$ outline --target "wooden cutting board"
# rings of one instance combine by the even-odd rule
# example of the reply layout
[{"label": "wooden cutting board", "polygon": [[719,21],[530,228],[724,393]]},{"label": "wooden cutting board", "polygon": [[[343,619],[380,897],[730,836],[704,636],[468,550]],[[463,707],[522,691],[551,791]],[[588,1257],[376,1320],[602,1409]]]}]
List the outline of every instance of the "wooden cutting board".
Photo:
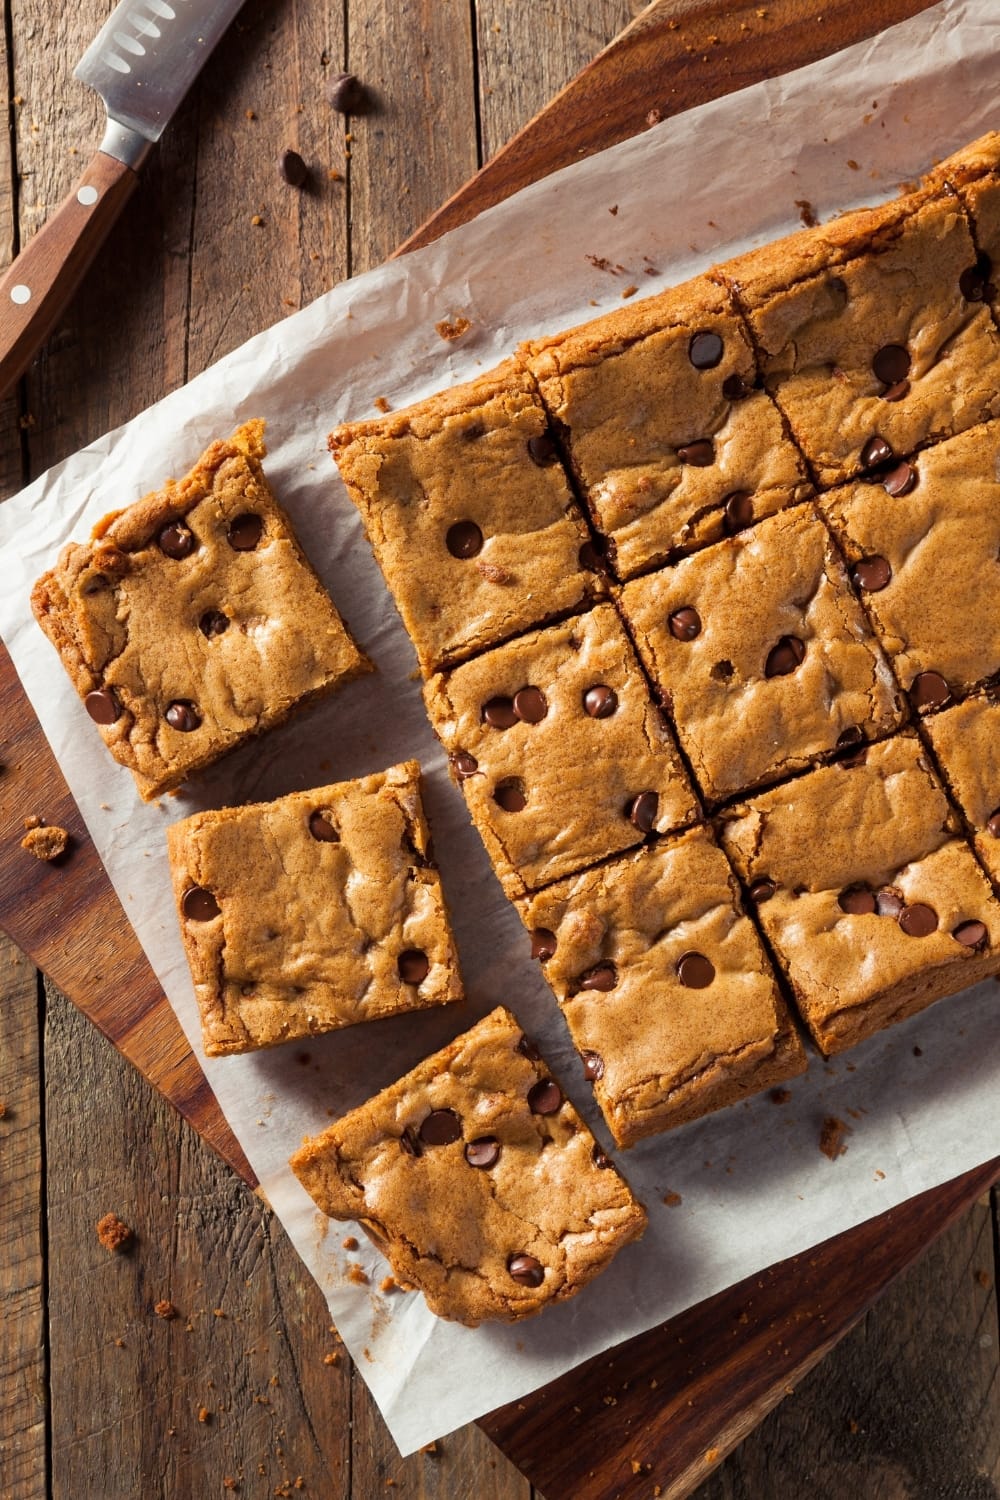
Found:
[{"label": "wooden cutting board", "polygon": [[[654,1465],[665,1497],[684,1497],[849,1327],[895,1275],[1000,1175],[999,1160],[728,1291],[484,1420],[484,1427],[550,1500],[650,1494],[647,1464]],[[132,932],[3,647],[0,651],[0,924],[253,1187],[254,1175],[228,1127]],[[415,248],[541,176],[645,128],[655,119],[813,60],[925,8],[923,0],[834,0],[824,5],[792,0],[734,6],[715,0],[658,0],[400,249]],[[41,812],[70,831],[74,845],[62,865],[45,866],[25,857],[18,848],[26,813]]]}]

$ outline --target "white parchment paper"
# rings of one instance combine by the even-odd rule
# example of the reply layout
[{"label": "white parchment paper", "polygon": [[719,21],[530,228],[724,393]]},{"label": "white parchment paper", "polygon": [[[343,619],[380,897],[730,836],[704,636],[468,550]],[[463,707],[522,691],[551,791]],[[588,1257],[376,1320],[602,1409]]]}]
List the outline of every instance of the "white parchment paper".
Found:
[{"label": "white parchment paper", "polygon": [[[651,1213],[648,1234],[578,1298],[521,1327],[469,1330],[434,1319],[419,1296],[378,1292],[386,1267],[372,1248],[343,1252],[344,1228],[323,1221],[284,1164],[301,1139],[394,1078],[500,1001],[512,1007],[608,1145],[560,1016],[489,866],[422,711],[413,654],[324,446],[334,422],[371,413],[377,395],[397,407],[490,366],[524,337],[571,324],[615,305],[630,282],[647,294],[702,269],[723,255],[797,227],[796,200],[808,199],[820,216],[887,196],[949,151],[996,124],[996,0],[952,0],[836,57],[689,112],[538,184],[427,249],[347,283],[246,345],[130,423],[74,456],[0,508],[0,630],[127,913],[226,1114],[277,1213],[327,1296],[333,1318],[402,1450],[407,1453],[742,1278],[989,1159],[1000,1150],[1000,986],[984,983],[829,1065],[816,1058],[783,1107],[765,1097],[646,1143],[618,1159]],[[224,761],[183,795],[150,807],[139,802],[129,773],[113,764],[28,609],[29,588],[68,538],[85,538],[96,519],[187,469],[208,441],[258,414],[268,420],[268,475],[325,582],[379,672]],[[370,771],[415,754],[424,766],[433,833],[453,911],[470,999],[466,1005],[368,1025],[253,1057],[206,1060],[170,894],[164,827],[197,807],[261,798]],[[830,1113],[851,1123],[847,1154],[832,1163],[817,1150],[822,1119]],[[441,342],[434,322],[463,313],[474,328],[457,346]],[[364,1264],[371,1287],[348,1280],[349,1262]],[[596,269],[589,256],[625,268],[617,274]]]}]

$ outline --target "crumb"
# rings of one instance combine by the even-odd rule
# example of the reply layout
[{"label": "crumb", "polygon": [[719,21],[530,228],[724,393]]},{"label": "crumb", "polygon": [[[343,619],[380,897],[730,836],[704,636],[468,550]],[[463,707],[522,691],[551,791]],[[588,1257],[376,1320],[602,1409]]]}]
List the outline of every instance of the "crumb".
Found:
[{"label": "crumb", "polygon": [[95,1226],[98,1239],[102,1246],[110,1253],[121,1252],[133,1241],[133,1232],[131,1228],[112,1213],[108,1213],[101,1218]]},{"label": "crumb", "polygon": [[7,1113],[7,1106],[6,1101],[0,1101],[0,1119],[6,1118]]},{"label": "crumb", "polygon": [[223,1486],[226,1490],[236,1492],[239,1488],[239,1484],[238,1480],[231,1476],[226,1475],[223,1479]]},{"label": "crumb", "polygon": [[512,576],[508,570],[499,566],[477,560],[475,565],[477,570],[486,581],[500,585],[508,584],[513,581]]},{"label": "crumb", "polygon": [[853,1419],[850,1419],[848,1424],[849,1430],[852,1434],[856,1434],[859,1430],[859,1425],[857,1421]]},{"label": "crumb", "polygon": [[977,1269],[974,1274],[976,1282],[985,1290],[989,1290],[992,1284],[989,1274],[984,1269]]},{"label": "crumb", "polygon": [[435,329],[438,335],[445,341],[451,342],[460,338],[471,328],[471,323],[466,317],[459,315],[454,321],[440,320],[435,325]]},{"label": "crumb", "polygon": [[42,825],[43,821],[38,815],[29,815],[23,819],[23,825],[26,830],[34,829]]},{"label": "crumb", "polygon": [[422,1446],[419,1451],[422,1453],[433,1456],[438,1455],[440,1451],[438,1441],[432,1441]]},{"label": "crumb", "polygon": [[636,284],[631,284],[622,290],[621,297],[625,299],[629,298],[636,294],[639,289]]},{"label": "crumb", "polygon": [[336,169],[330,169],[327,174],[328,180],[336,182],[344,182],[344,174]]},{"label": "crumb", "polygon": [[157,1301],[154,1307],[154,1311],[157,1316],[162,1319],[168,1321],[178,1318],[178,1311],[174,1304],[168,1299],[162,1299]]},{"label": "crumb", "polygon": [[914,1045],[912,1052],[914,1057],[919,1057],[923,1056],[923,1051],[918,1045]]},{"label": "crumb", "polygon": [[844,1135],[849,1131],[849,1127],[840,1119],[831,1116],[824,1119],[820,1136],[819,1145],[820,1151],[832,1161],[846,1153],[847,1147],[843,1139]]},{"label": "crumb", "polygon": [[211,1420],[211,1412],[207,1407],[201,1406],[198,1411],[198,1421],[203,1424],[209,1424]]},{"label": "crumb", "polygon": [[41,861],[50,862],[62,856],[68,847],[69,836],[65,829],[55,826],[35,826],[29,830],[21,841],[21,847]]},{"label": "crumb", "polygon": [[785,1088],[775,1088],[769,1092],[769,1098],[772,1103],[778,1105],[782,1105],[788,1102],[791,1097],[791,1091]]},{"label": "crumb", "polygon": [[805,227],[816,227],[819,222],[811,202],[806,199],[801,200],[795,200],[795,204],[799,211],[799,216],[802,223]]},{"label": "crumb", "polygon": [[674,1191],[668,1191],[664,1196],[662,1201],[666,1206],[673,1207],[682,1204],[682,1196],[678,1193]]},{"label": "crumb", "polygon": [[378,411],[386,413],[392,409],[388,400],[383,396],[379,396],[374,399],[373,404]]},{"label": "crumb", "polygon": [[359,1247],[359,1243],[356,1237],[349,1235],[342,1240],[342,1248],[346,1251],[356,1251]]},{"label": "crumb", "polygon": [[386,1276],[381,1281],[379,1287],[380,1291],[387,1294],[394,1292],[399,1289],[396,1280],[391,1276]]},{"label": "crumb", "polygon": [[115,1339],[115,1346],[119,1348],[126,1348],[125,1342],[121,1337]]},{"label": "crumb", "polygon": [[222,1308],[213,1308],[213,1315],[217,1318],[222,1318],[226,1316]]},{"label": "crumb", "polygon": [[585,259],[596,269],[609,272],[611,274],[617,274],[613,263],[605,257],[586,255]]},{"label": "crumb", "polygon": [[617,216],[619,209],[617,204],[610,207],[608,211],[611,216]]},{"label": "crumb", "polygon": [[662,121],[663,117],[659,109],[654,107],[647,112],[646,119],[646,124],[651,127]]},{"label": "crumb", "polygon": [[265,222],[264,218],[259,214],[255,214],[250,218],[251,225],[258,227],[264,226]]},{"label": "crumb", "polygon": [[256,119],[256,112],[252,108],[248,108],[245,112],[245,118],[252,121],[252,120]]},{"label": "crumb", "polygon": [[849,168],[854,171],[860,170],[859,163],[852,159],[847,159],[846,163]]},{"label": "crumb", "polygon": [[363,1269],[360,1264],[354,1263],[350,1265],[348,1273],[348,1280],[355,1284],[369,1284],[370,1278]]},{"label": "crumb", "polygon": [[633,1475],[639,1474],[644,1471],[642,1462],[636,1459],[631,1459],[630,1464]]},{"label": "crumb", "polygon": [[328,1353],[323,1357],[323,1363],[328,1366],[334,1366],[339,1364],[339,1353],[335,1351]]},{"label": "crumb", "polygon": [[881,1181],[885,1180],[885,1173],[880,1169],[876,1169],[873,1180],[877,1181]]},{"label": "crumb", "polygon": [[705,1454],[705,1461],[709,1463],[715,1463],[719,1457],[719,1449],[714,1447],[707,1450]]}]

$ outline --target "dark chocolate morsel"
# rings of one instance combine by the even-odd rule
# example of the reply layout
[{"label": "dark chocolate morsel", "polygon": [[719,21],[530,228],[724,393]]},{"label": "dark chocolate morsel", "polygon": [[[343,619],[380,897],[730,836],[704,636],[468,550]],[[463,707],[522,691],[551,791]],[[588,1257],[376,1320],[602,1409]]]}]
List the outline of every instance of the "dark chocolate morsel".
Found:
[{"label": "dark chocolate morsel", "polygon": [[237,516],[230,524],[227,535],[230,547],[237,551],[247,551],[254,550],[260,541],[263,533],[263,523],[260,516],[249,512]]},{"label": "dark chocolate morsel", "polygon": [[605,1063],[600,1054],[591,1050],[583,1050],[580,1055],[583,1065],[585,1077],[590,1081],[599,1081],[605,1074]]},{"label": "dark chocolate morsel", "polygon": [[181,521],[175,521],[163,527],[158,536],[157,541],[160,549],[165,555],[174,560],[179,560],[188,556],[194,551],[196,544],[195,538],[189,527]]},{"label": "dark chocolate morsel", "polygon": [[454,523],[447,531],[445,539],[447,549],[451,555],[458,559],[466,560],[475,556],[481,551],[483,544],[483,534],[479,526],[474,522],[466,520]]},{"label": "dark chocolate morsel", "polygon": [[541,1286],[544,1280],[544,1269],[540,1261],[535,1257],[526,1253],[511,1255],[508,1261],[508,1271],[511,1277],[520,1284],[533,1288]]},{"label": "dark chocolate morsel", "polygon": [[716,977],[715,968],[710,959],[699,952],[692,950],[682,955],[677,961],[676,971],[681,983],[686,987],[697,989],[708,987]]},{"label": "dark chocolate morsel", "polygon": [[724,347],[722,338],[715,331],[698,331],[691,338],[689,345],[689,360],[696,370],[705,370],[715,368],[722,359]]},{"label": "dark chocolate morsel", "polygon": [[904,907],[897,918],[900,928],[909,936],[919,938],[932,934],[938,928],[938,917],[934,909],[924,903],[914,903],[913,905]]},{"label": "dark chocolate morsel", "polygon": [[930,708],[942,706],[950,700],[951,692],[945,679],[938,672],[927,671],[919,674],[914,680],[910,689],[911,700],[917,708]]},{"label": "dark chocolate morsel", "polygon": [[765,677],[770,678],[789,675],[794,672],[801,663],[806,653],[805,643],[795,636],[788,635],[780,638],[776,645],[770,650],[765,663]]},{"label": "dark chocolate morsel", "polygon": [[106,726],[116,722],[122,712],[116,696],[111,688],[101,688],[88,693],[84,701],[86,710],[91,719],[98,724]]},{"label": "dark chocolate morsel", "polygon": [[430,972],[430,962],[425,952],[417,949],[407,949],[400,953],[397,960],[397,965],[400,978],[405,983],[420,985]]},{"label": "dark chocolate morsel", "polygon": [[627,815],[634,826],[644,834],[650,833],[654,826],[658,809],[658,794],[654,791],[645,791],[636,795],[627,806]]},{"label": "dark chocolate morsel", "polygon": [[553,956],[557,947],[557,937],[549,928],[537,928],[531,932],[531,957],[544,962]]},{"label": "dark chocolate morsel", "polygon": [[438,1146],[450,1144],[460,1139],[462,1134],[461,1122],[457,1114],[451,1109],[444,1108],[431,1111],[423,1120],[419,1128],[419,1138],[425,1145]]},{"label": "dark chocolate morsel", "polygon": [[583,705],[585,713],[591,718],[602,719],[612,716],[618,708],[618,698],[614,689],[605,685],[596,685],[586,691],[583,697]]},{"label": "dark chocolate morsel", "polygon": [[515,779],[509,779],[499,783],[493,791],[493,800],[503,810],[510,813],[516,813],[521,811],[527,806],[527,799],[521,783]]},{"label": "dark chocolate morsel", "polygon": [[988,936],[988,930],[985,924],[979,920],[969,920],[961,923],[952,930],[952,935],[954,939],[964,946],[976,949],[985,946]]},{"label": "dark chocolate morsel", "polygon": [[340,842],[340,835],[326,813],[316,810],[309,816],[308,825],[311,836],[317,841],[327,843],[335,843]]},{"label": "dark chocolate morsel", "polygon": [[305,162],[300,153],[293,149],[287,148],[281,153],[278,163],[278,168],[281,178],[289,185],[296,188],[302,187],[306,183],[309,173]]},{"label": "dark chocolate morsel", "polygon": [[696,638],[702,629],[701,620],[697,610],[690,606],[685,606],[676,610],[669,616],[668,627],[672,636],[679,641],[688,642]]},{"label": "dark chocolate morsel", "polygon": [[200,726],[202,721],[201,716],[195,704],[189,700],[175,700],[168,705],[164,716],[166,721],[174,730],[184,733],[191,733]]},{"label": "dark chocolate morsel", "polygon": [[465,1158],[469,1165],[481,1169],[487,1169],[495,1165],[500,1156],[501,1149],[500,1142],[493,1136],[483,1136],[467,1143],[464,1152]]},{"label": "dark chocolate morsel", "polygon": [[532,1113],[544,1116],[555,1114],[561,1107],[563,1100],[561,1091],[557,1083],[552,1078],[544,1078],[535,1083],[528,1093],[527,1102]]},{"label": "dark chocolate morsel", "polygon": [[192,886],[182,896],[182,908],[184,916],[189,920],[200,922],[209,921],[220,915],[220,908],[216,899],[212,892],[203,887]]}]

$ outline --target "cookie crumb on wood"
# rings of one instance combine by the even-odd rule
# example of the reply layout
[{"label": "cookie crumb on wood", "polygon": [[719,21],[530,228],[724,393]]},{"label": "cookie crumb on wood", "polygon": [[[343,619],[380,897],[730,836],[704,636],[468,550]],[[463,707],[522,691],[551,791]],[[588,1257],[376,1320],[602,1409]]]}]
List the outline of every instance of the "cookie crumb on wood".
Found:
[{"label": "cookie crumb on wood", "polygon": [[198,1421],[203,1424],[210,1424],[212,1415],[209,1409],[205,1406],[201,1406],[198,1411]]},{"label": "cookie crumb on wood", "polygon": [[177,1309],[170,1299],[162,1299],[157,1301],[154,1307],[154,1312],[159,1318],[169,1321],[177,1318],[179,1314]]},{"label": "cookie crumb on wood", "polygon": [[824,1119],[820,1136],[819,1147],[820,1151],[832,1161],[846,1153],[847,1147],[844,1141],[844,1135],[849,1131],[849,1127],[840,1119],[832,1116]]},{"label": "cookie crumb on wood", "polygon": [[66,830],[57,826],[48,826],[40,824],[31,827],[21,841],[21,847],[39,860],[50,862],[62,856],[68,847],[69,836]]},{"label": "cookie crumb on wood", "polygon": [[470,320],[460,315],[452,321],[446,320],[440,320],[435,325],[435,330],[442,339],[449,342],[457,340],[465,334],[471,326]]},{"label": "cookie crumb on wood", "polygon": [[133,1230],[113,1213],[108,1213],[101,1218],[95,1226],[98,1239],[102,1246],[110,1253],[120,1252],[130,1245],[134,1237]]},{"label": "cookie crumb on wood", "polygon": [[323,1363],[328,1366],[334,1366],[339,1364],[339,1353],[335,1351],[325,1354],[323,1358]]}]

